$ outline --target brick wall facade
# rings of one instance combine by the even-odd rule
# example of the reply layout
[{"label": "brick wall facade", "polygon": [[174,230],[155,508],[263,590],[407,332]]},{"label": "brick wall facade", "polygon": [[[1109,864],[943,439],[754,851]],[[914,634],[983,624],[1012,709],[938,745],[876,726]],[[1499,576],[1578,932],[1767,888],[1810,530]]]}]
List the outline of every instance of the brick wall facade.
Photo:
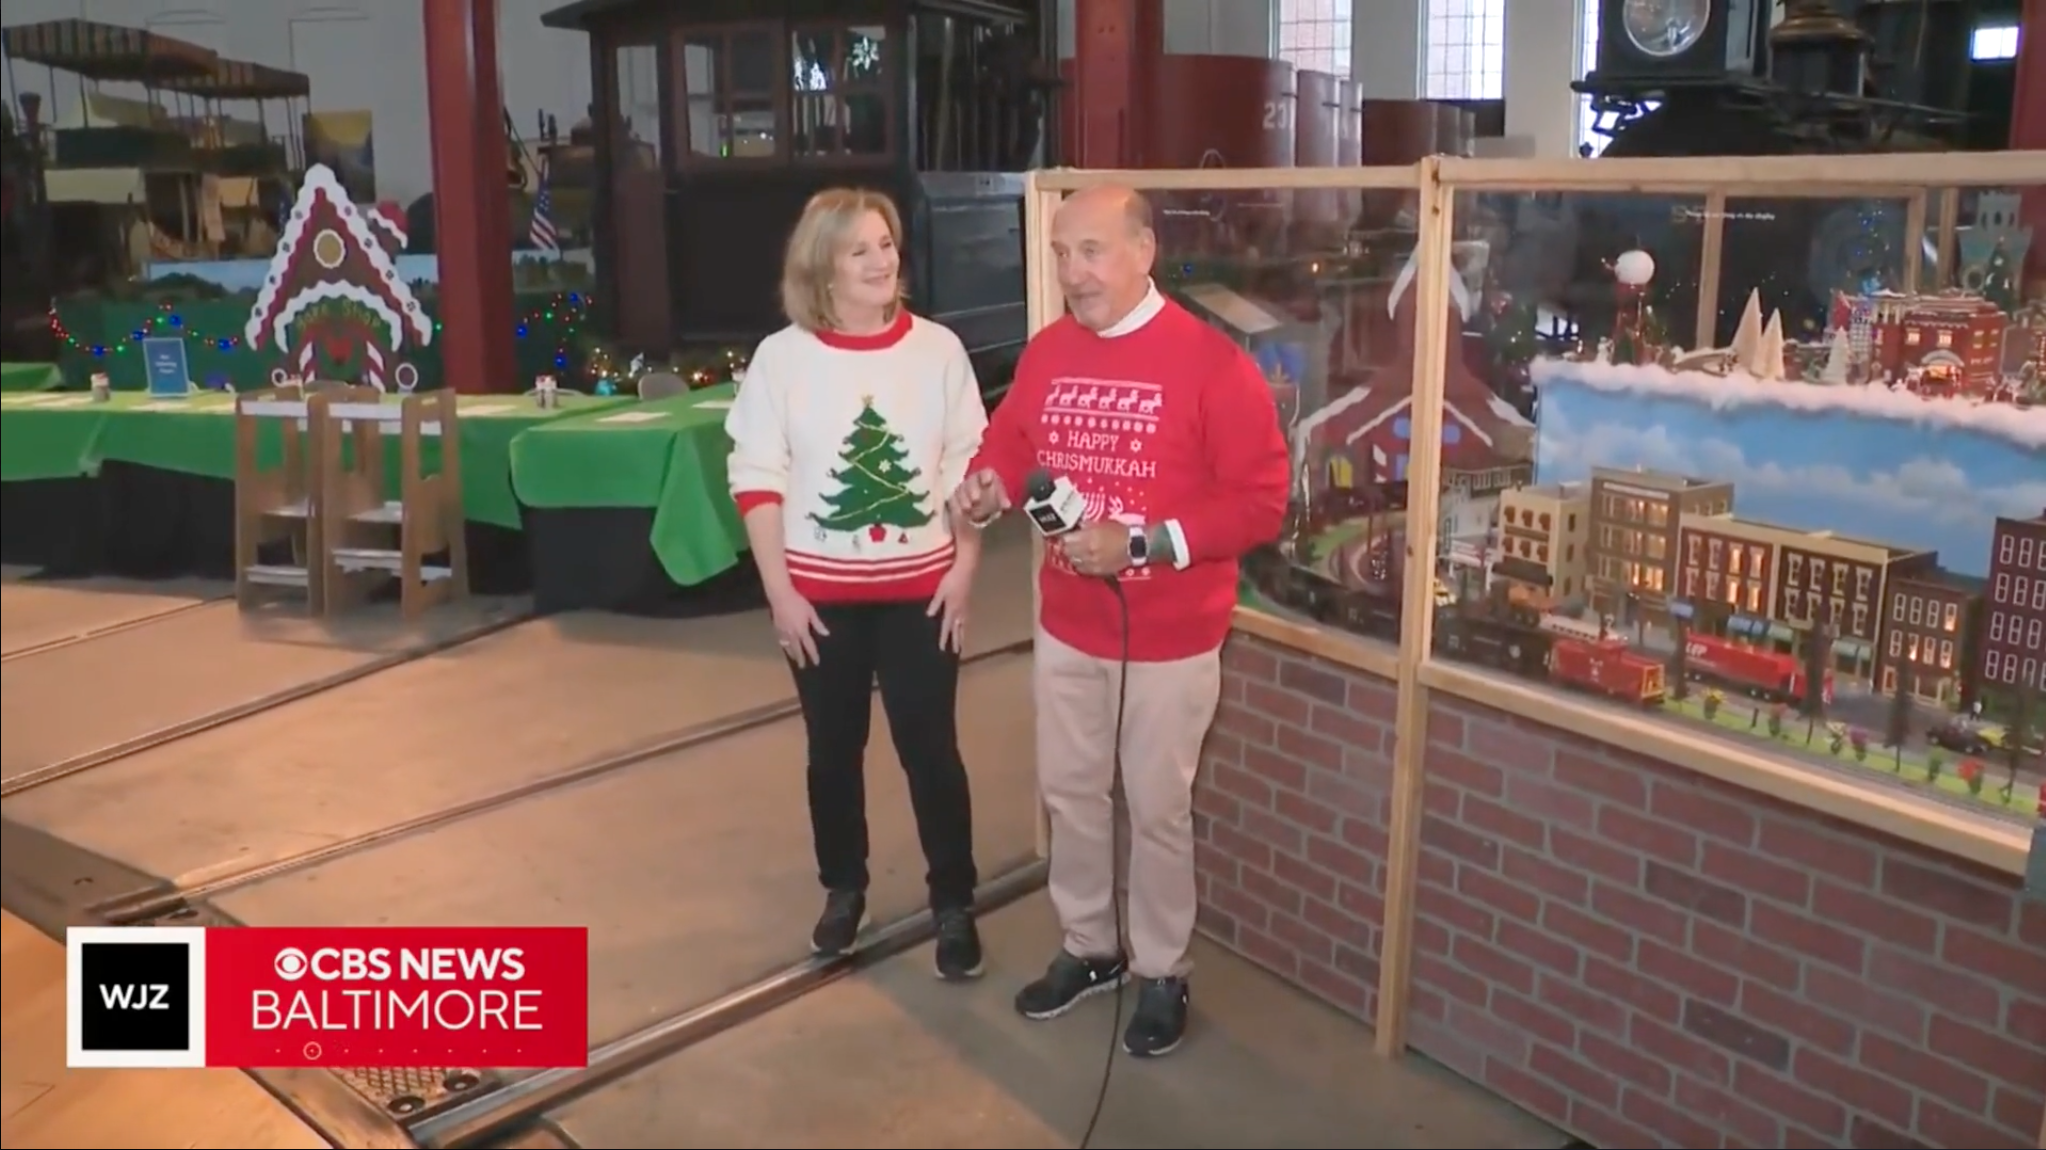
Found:
[{"label": "brick wall facade", "polygon": [[[2035,1147],[2046,1102],[2046,905],[2019,903],[2016,881],[1620,750],[1459,701],[1441,700],[1431,714],[1410,1039],[1414,1047],[1561,1127],[1601,1147]],[[1226,649],[1223,709],[1208,749],[1197,809],[1205,929],[1217,939],[1347,1011],[1371,1018],[1381,932],[1395,690],[1391,683],[1239,634]]]}]

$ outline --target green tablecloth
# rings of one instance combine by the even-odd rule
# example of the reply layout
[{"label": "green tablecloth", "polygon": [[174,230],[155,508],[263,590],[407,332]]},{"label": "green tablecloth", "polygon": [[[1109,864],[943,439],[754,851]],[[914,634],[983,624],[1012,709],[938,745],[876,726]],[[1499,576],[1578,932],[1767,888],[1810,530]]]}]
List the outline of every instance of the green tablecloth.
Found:
[{"label": "green tablecloth", "polygon": [[[0,481],[64,478],[96,474],[102,461],[111,460],[230,481],[234,475],[234,397],[204,392],[185,399],[155,400],[141,393],[117,393],[104,403],[93,403],[88,394],[13,394],[0,396]],[[560,409],[540,410],[528,398],[497,396],[462,397],[459,402],[465,512],[470,520],[516,530],[521,523],[512,489],[509,456],[511,442],[524,430],[632,402],[624,399],[563,394]],[[427,468],[438,467],[439,441],[428,441],[424,453]],[[274,438],[262,445],[266,463],[276,459]],[[396,453],[386,452],[395,484]]]},{"label": "green tablecloth", "polygon": [[649,544],[670,578],[684,586],[700,583],[735,565],[747,547],[742,523],[729,494],[725,469],[730,445],[722,426],[736,388],[725,385],[663,400],[552,422],[517,436],[510,452],[512,483],[520,501],[533,508],[618,507],[655,509]]},{"label": "green tablecloth", "polygon": [[62,369],[55,363],[0,363],[0,392],[37,392],[55,390],[63,384]]}]

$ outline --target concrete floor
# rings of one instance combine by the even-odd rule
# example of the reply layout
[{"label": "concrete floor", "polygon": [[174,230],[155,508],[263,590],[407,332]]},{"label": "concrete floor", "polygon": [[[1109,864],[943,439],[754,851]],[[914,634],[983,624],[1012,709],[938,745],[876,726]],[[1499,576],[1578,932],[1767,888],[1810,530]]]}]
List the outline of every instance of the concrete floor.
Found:
[{"label": "concrete floor", "polygon": [[[555,1119],[577,1144],[632,1150],[675,1147],[1044,1148],[1076,1146],[1094,1108],[1115,1019],[1114,999],[1100,997],[1051,1022],[1025,1022],[1010,1007],[1017,986],[1040,972],[1058,943],[1048,899],[1040,893],[983,920],[990,973],[976,984],[956,986],[935,980],[927,947],[893,958],[686,1050],[565,1107]],[[1187,1045],[1167,1059],[1144,1063],[1118,1056],[1092,1146],[1107,1150],[1141,1147],[1401,1148],[1554,1147],[1565,1141],[1548,1128],[1420,1061],[1387,1062],[1374,1055],[1370,1032],[1203,939],[1197,942],[1193,1021]]]},{"label": "concrete floor", "polygon": [[[48,835],[133,869],[130,885],[216,883],[210,905],[246,924],[563,923],[591,928],[591,1041],[599,1043],[710,1002],[800,960],[818,900],[804,812],[800,724],[787,717],[569,781],[563,771],[791,698],[792,689],[763,617],[668,621],[578,615],[528,622],[340,687],[8,796],[0,809],[19,837]],[[1025,1026],[1007,1010],[1008,995],[1047,959],[1056,933],[1040,900],[990,915],[991,977],[978,987],[943,987],[929,976],[927,947],[887,962],[597,1090],[553,1116],[585,1146],[1072,1146],[1092,1106],[1110,1016],[1090,1009],[1048,1026]],[[1375,1061],[1363,1029],[1211,948],[1203,948],[1197,1038],[1183,1054],[1156,1066],[1120,1065],[1096,1146],[1554,1146],[1565,1140],[1472,1089],[1417,1067]],[[6,662],[1,730],[8,778],[478,625],[479,612],[446,612],[425,630],[374,617],[341,628],[206,605]],[[1035,818],[1028,655],[994,655],[962,672],[963,748],[976,785],[976,831],[984,881],[1032,858]],[[903,782],[878,714],[868,769],[876,921],[922,906],[922,872]],[[302,1145],[181,1117],[88,1105],[16,1137],[12,1116],[6,1145]],[[978,652],[1028,638],[1030,603],[1021,536],[992,546],[971,637]],[[5,636],[92,630],[134,606],[90,587],[5,601]],[[98,1090],[43,1068],[56,1085],[16,1087],[9,1065],[8,1113],[19,1091]],[[249,868],[282,861],[292,869],[259,879]],[[390,829],[427,816],[440,821],[400,835]],[[11,943],[7,1016],[17,1012]],[[99,888],[95,901],[133,892]]]},{"label": "concrete floor", "polygon": [[215,581],[181,580],[151,583],[112,579],[47,582],[5,578],[0,583],[0,656],[11,659],[27,652],[190,609],[232,593],[233,586]]}]

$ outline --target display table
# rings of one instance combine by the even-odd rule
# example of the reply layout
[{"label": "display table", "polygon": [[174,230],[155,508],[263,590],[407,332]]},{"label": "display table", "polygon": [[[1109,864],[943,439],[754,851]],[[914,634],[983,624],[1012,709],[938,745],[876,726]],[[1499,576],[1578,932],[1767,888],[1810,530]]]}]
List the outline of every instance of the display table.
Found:
[{"label": "display table", "polygon": [[[101,403],[82,393],[44,393],[0,395],[0,500],[5,500],[0,540],[7,562],[40,567],[53,576],[110,573],[146,578],[193,574],[224,577],[232,574],[235,402],[229,394],[201,393],[182,399],[154,399],[139,393],[119,393]],[[486,592],[520,591],[528,581],[520,512],[509,481],[509,445],[520,432],[542,424],[633,402],[565,394],[560,409],[542,411],[529,400],[507,397],[462,397],[460,431],[473,583]],[[429,468],[437,465],[438,440],[427,444]]]},{"label": "display table", "polygon": [[700,613],[741,608],[758,602],[758,582],[748,562],[743,526],[727,490],[724,418],[736,389],[727,384],[666,399],[554,421],[519,435],[510,448],[510,475],[530,538],[536,606],[543,612],[589,607],[651,613]]},{"label": "display table", "polygon": [[62,386],[63,378],[61,368],[54,363],[0,363],[0,392],[35,392],[55,390]]}]

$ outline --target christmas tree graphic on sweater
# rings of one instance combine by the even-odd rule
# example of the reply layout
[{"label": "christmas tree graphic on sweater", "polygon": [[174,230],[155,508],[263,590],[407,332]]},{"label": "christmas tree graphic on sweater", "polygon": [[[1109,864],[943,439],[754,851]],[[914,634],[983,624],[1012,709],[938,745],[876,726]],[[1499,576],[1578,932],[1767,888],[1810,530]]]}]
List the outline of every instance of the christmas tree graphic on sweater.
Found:
[{"label": "christmas tree graphic on sweater", "polygon": [[933,513],[925,507],[927,493],[915,486],[922,471],[902,465],[907,457],[900,438],[868,397],[841,449],[841,466],[828,473],[842,485],[836,493],[823,497],[830,512],[809,515],[820,531],[856,532],[864,529],[870,542],[883,543],[892,527],[900,532],[899,542],[907,542],[906,529],[921,527],[933,521]]}]

